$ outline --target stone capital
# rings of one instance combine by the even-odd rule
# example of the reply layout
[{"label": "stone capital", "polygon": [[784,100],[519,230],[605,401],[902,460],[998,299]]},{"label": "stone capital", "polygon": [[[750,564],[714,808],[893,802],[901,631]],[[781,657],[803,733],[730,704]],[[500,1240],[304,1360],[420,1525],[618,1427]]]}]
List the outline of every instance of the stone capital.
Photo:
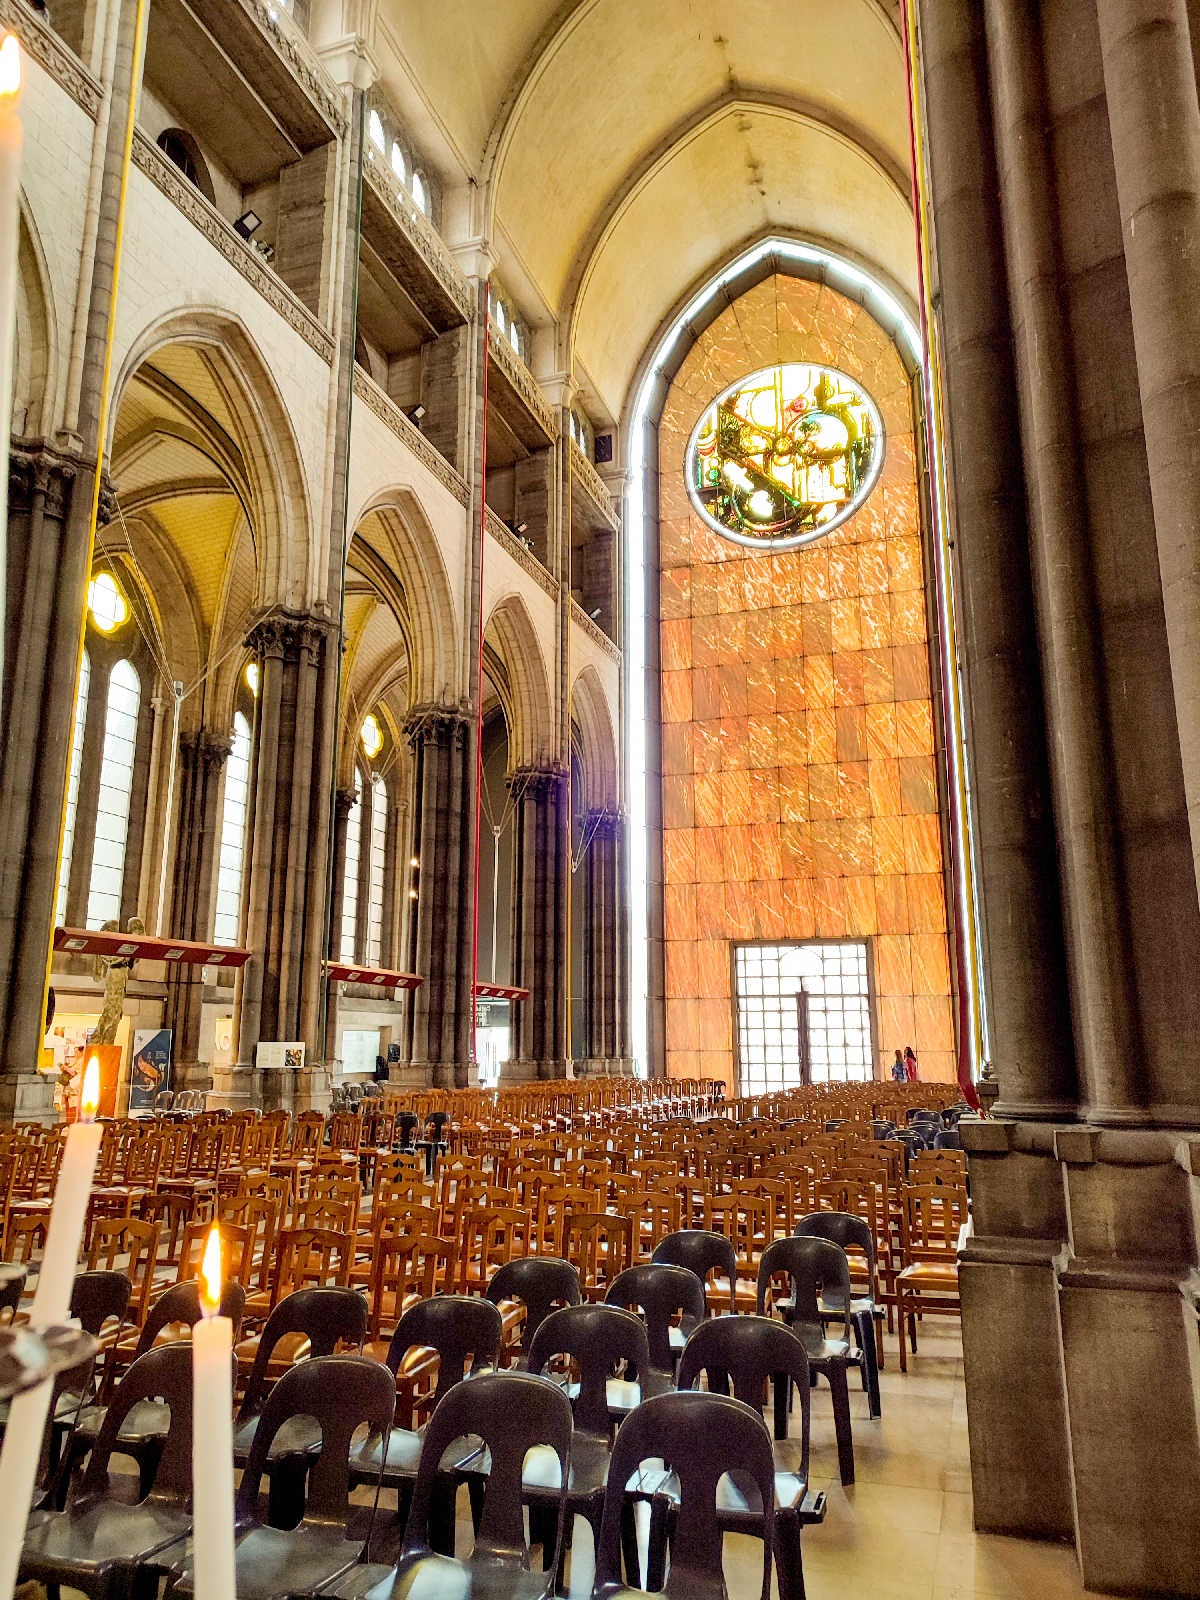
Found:
[{"label": "stone capital", "polygon": [[420,744],[441,746],[450,744],[454,739],[465,741],[467,732],[474,720],[471,715],[453,707],[427,704],[413,708],[403,724],[403,735],[414,749]]}]

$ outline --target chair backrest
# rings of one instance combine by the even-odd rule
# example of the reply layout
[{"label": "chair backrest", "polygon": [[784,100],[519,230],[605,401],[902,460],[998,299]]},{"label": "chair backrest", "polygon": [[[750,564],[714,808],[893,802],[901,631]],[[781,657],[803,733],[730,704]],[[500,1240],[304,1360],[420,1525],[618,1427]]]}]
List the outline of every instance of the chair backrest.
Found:
[{"label": "chair backrest", "polygon": [[[134,1404],[149,1398],[160,1398],[170,1410],[169,1426],[150,1493],[154,1497],[184,1504],[192,1494],[192,1353],[190,1343],[171,1343],[147,1351],[134,1361],[118,1384],[106,1412],[98,1438],[90,1456],[81,1487],[82,1495],[107,1496],[109,1459],[117,1446],[118,1434]],[[236,1357],[231,1358],[232,1375],[236,1382]]]},{"label": "chair backrest", "polygon": [[160,1225],[131,1218],[97,1218],[93,1223],[92,1241],[88,1259],[88,1271],[101,1267],[111,1271],[120,1257],[128,1256],[126,1271],[131,1283],[131,1298],[130,1307],[132,1319],[140,1324],[145,1315],[153,1283],[160,1237]]},{"label": "chair backrest", "polygon": [[349,1454],[353,1435],[364,1424],[386,1441],[395,1411],[395,1380],[386,1366],[357,1355],[318,1357],[287,1369],[268,1395],[255,1431],[248,1460],[236,1498],[238,1520],[257,1521],[259,1487],[272,1442],[284,1422],[299,1415],[314,1418],[321,1432],[321,1453],[309,1473],[303,1523],[346,1523],[349,1505]]},{"label": "chair backrest", "polygon": [[352,1343],[360,1348],[367,1329],[368,1307],[361,1294],[347,1287],[320,1287],[298,1290],[279,1302],[271,1312],[263,1329],[238,1418],[241,1424],[261,1411],[268,1388],[268,1366],[275,1347],[286,1334],[301,1334],[308,1337],[312,1359],[332,1355],[339,1342]]},{"label": "chair backrest", "polygon": [[[160,1333],[173,1324],[184,1324],[193,1328],[203,1315],[200,1303],[198,1280],[192,1279],[171,1285],[151,1307],[145,1318],[135,1350],[135,1359],[151,1349]],[[235,1342],[246,1299],[245,1289],[237,1281],[229,1279],[223,1282],[218,1314],[230,1318],[234,1325]]]},{"label": "chair backrest", "polygon": [[[524,1463],[528,1451],[539,1445],[553,1449],[559,1461],[561,1486],[557,1534],[553,1560],[543,1558],[546,1594],[552,1591],[561,1551],[572,1427],[571,1405],[564,1392],[555,1385],[525,1373],[485,1373],[447,1395],[428,1425],[405,1532],[401,1563],[429,1555],[429,1512],[443,1454],[455,1440],[468,1435],[482,1439],[491,1453],[482,1516],[468,1566],[528,1567],[522,1500]],[[521,1593],[531,1599],[535,1589],[522,1586]]]},{"label": "chair backrest", "polygon": [[794,1299],[793,1324],[820,1331],[822,1327],[819,1299],[822,1293],[827,1296],[831,1305],[844,1306],[844,1338],[850,1338],[850,1282],[848,1262],[844,1250],[837,1244],[825,1238],[802,1236],[793,1236],[775,1241],[764,1251],[760,1262],[757,1284],[757,1313],[764,1316],[767,1290],[772,1276],[785,1273],[790,1276]]},{"label": "chair backrest", "polygon": [[387,1366],[396,1374],[407,1351],[415,1346],[433,1347],[439,1355],[438,1380],[433,1402],[435,1409],[447,1391],[464,1378],[467,1356],[471,1357],[473,1370],[492,1364],[498,1359],[502,1338],[502,1319],[496,1307],[488,1300],[470,1296],[443,1295],[419,1302],[403,1315],[392,1338],[387,1355]]},{"label": "chair backrest", "polygon": [[14,1270],[6,1273],[0,1281],[0,1310],[8,1309],[14,1316],[20,1304],[26,1281],[26,1273],[22,1270]]},{"label": "chair backrest", "polygon": [[794,1379],[801,1403],[801,1477],[808,1483],[811,1402],[808,1359],[804,1346],[794,1332],[782,1322],[758,1316],[744,1316],[715,1318],[701,1324],[689,1338],[680,1358],[676,1385],[680,1391],[693,1389],[703,1372],[708,1372],[712,1389],[719,1387],[714,1380],[722,1373],[732,1379],[734,1396],[754,1409],[761,1410],[765,1383],[779,1375]]},{"label": "chair backrest", "polygon": [[618,1362],[625,1360],[642,1378],[650,1368],[650,1351],[645,1325],[629,1311],[607,1304],[587,1304],[564,1308],[549,1314],[536,1331],[529,1354],[529,1371],[538,1375],[555,1355],[568,1355],[580,1370],[580,1389],[575,1408],[575,1424],[580,1430],[606,1436],[609,1431],[607,1379]]},{"label": "chair backrest", "polygon": [[[795,1230],[796,1235],[827,1239],[840,1247],[844,1252],[853,1249],[861,1250],[866,1255],[869,1277],[869,1295],[873,1302],[877,1297],[875,1240],[869,1222],[861,1216],[838,1212],[821,1211],[812,1213],[800,1219]],[[827,1303],[836,1304],[836,1295],[827,1289],[825,1295]]]},{"label": "chair backrest", "polygon": [[620,1427],[609,1468],[609,1483],[619,1490],[606,1495],[596,1558],[596,1596],[621,1587],[621,1524],[625,1485],[646,1458],[662,1458],[675,1473],[679,1486],[680,1502],[672,1540],[671,1563],[663,1593],[678,1600],[727,1600],[722,1564],[723,1537],[716,1518],[716,1487],[722,1474],[738,1470],[753,1477],[764,1507],[762,1600],[769,1600],[774,1542],[774,1463],[770,1436],[758,1411],[729,1396],[688,1391],[663,1395],[643,1402]]},{"label": "chair backrest", "polygon": [[511,1260],[502,1265],[489,1281],[485,1297],[497,1306],[504,1300],[521,1300],[527,1309],[522,1339],[522,1354],[527,1356],[534,1336],[542,1322],[559,1301],[570,1307],[578,1305],[582,1298],[578,1272],[568,1261],[548,1256],[530,1256]]},{"label": "chair backrest", "polygon": [[724,1235],[701,1229],[683,1229],[664,1238],[655,1249],[651,1260],[656,1263],[663,1262],[688,1268],[706,1284],[709,1272],[715,1272],[728,1279],[731,1286],[736,1276],[737,1265],[733,1245]]},{"label": "chair backrest", "polygon": [[281,1230],[277,1236],[276,1266],[272,1291],[273,1302],[276,1303],[295,1288],[329,1286],[346,1287],[354,1251],[353,1234],[304,1226]]},{"label": "chair backrest", "polygon": [[637,1265],[621,1273],[610,1286],[605,1296],[605,1303],[633,1310],[640,1308],[645,1314],[651,1364],[663,1372],[673,1368],[673,1354],[670,1343],[670,1330],[674,1316],[679,1312],[701,1321],[706,1315],[706,1300],[702,1281],[689,1269],[661,1262]]}]

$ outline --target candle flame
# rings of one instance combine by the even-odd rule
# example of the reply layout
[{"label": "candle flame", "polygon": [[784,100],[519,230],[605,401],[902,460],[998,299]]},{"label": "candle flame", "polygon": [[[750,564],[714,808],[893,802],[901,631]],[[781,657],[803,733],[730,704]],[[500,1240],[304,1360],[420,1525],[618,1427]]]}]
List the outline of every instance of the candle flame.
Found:
[{"label": "candle flame", "polygon": [[15,96],[20,92],[21,69],[20,49],[17,36],[9,31],[4,37],[0,47],[0,96]]},{"label": "candle flame", "polygon": [[201,1268],[201,1286],[200,1295],[202,1308],[206,1316],[214,1315],[220,1303],[222,1278],[221,1245],[218,1225],[214,1223],[208,1236]]},{"label": "candle flame", "polygon": [[92,1056],[89,1060],[85,1070],[81,1096],[80,1113],[81,1119],[90,1120],[95,1118],[98,1109],[100,1094],[100,1066],[98,1057]]}]

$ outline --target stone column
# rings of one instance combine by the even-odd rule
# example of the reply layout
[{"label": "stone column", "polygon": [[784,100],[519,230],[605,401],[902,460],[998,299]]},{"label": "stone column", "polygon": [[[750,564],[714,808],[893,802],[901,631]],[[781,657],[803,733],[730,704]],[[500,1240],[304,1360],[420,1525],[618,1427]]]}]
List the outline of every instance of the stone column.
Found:
[{"label": "stone column", "polygon": [[[348,819],[355,800],[355,790],[338,789],[335,796],[331,910],[329,922],[328,957],[329,961],[339,961],[341,953],[342,898],[344,891]],[[326,1063],[336,1060],[338,1013],[341,985],[330,983],[328,988],[324,1056]]]},{"label": "stone column", "polygon": [[412,1066],[436,1087],[464,1087],[468,1082],[474,1014],[472,857],[467,813],[472,801],[470,762],[472,757],[471,716],[438,707],[421,707],[411,712],[405,730],[415,755],[413,855],[419,859],[417,911],[411,925],[412,946],[409,968],[426,980],[414,996]]},{"label": "stone column", "polygon": [[[181,736],[179,755],[179,817],[169,929],[175,938],[200,941],[212,936],[217,864],[222,821],[220,799],[222,771],[233,744],[231,738],[205,730]],[[166,1025],[172,1030],[173,1079],[176,1089],[211,1088],[211,1067],[199,1059],[203,990],[203,967],[170,963],[167,967]]]},{"label": "stone column", "polygon": [[628,937],[627,932],[624,849],[626,822],[623,814],[606,808],[587,817],[585,828],[591,835],[589,868],[586,880],[585,949],[585,990],[588,1007],[587,1070],[600,1074],[620,1074],[630,1072],[628,1010]]},{"label": "stone column", "polygon": [[570,856],[564,848],[563,815],[569,816],[569,774],[559,767],[519,768],[507,781],[517,797],[514,814],[512,958],[514,985],[530,989],[529,999],[513,1004],[513,1057],[504,1070],[505,1079],[557,1078],[567,1075],[566,965],[569,931],[565,914],[564,875],[570,872]]},{"label": "stone column", "polygon": [[1096,0],[1111,140],[1121,215],[1142,412],[1193,857],[1200,881],[1200,107],[1186,0]]}]

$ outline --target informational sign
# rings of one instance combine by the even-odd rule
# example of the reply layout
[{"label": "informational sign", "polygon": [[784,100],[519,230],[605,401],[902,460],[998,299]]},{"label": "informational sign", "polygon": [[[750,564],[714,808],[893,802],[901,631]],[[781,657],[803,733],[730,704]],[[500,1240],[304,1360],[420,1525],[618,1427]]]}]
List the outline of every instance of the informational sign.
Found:
[{"label": "informational sign", "polygon": [[260,1041],[256,1048],[256,1067],[263,1068],[297,1070],[303,1069],[305,1058],[305,1045],[303,1041]]},{"label": "informational sign", "polygon": [[153,1111],[157,1094],[171,1087],[172,1032],[168,1029],[135,1030],[133,1037],[133,1053],[130,1076],[129,1111],[131,1115]]}]

